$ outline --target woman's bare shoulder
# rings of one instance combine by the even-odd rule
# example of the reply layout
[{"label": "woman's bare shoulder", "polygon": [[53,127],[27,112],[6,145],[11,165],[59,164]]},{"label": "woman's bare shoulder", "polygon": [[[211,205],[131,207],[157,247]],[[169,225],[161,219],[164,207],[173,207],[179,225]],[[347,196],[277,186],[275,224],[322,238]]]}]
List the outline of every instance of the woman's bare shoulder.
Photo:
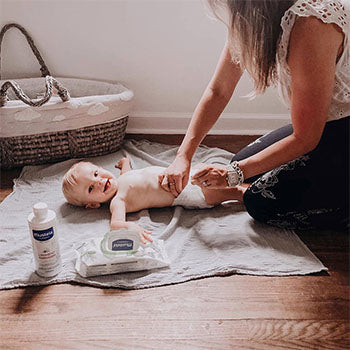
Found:
[{"label": "woman's bare shoulder", "polygon": [[314,16],[310,16],[306,17],[298,17],[294,25],[291,35],[298,35],[301,40],[316,40],[325,42],[328,40],[333,40],[342,41],[344,34],[341,28],[337,24],[333,23],[325,23],[320,19]]}]

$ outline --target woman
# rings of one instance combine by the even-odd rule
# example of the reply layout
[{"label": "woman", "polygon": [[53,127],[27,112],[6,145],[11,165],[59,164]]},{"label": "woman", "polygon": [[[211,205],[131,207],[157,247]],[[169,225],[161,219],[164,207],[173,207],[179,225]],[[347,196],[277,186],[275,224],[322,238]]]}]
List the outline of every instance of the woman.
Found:
[{"label": "woman", "polygon": [[184,139],[173,162],[159,179],[163,188],[177,196],[188,182],[191,160],[197,147],[214,124],[229,101],[244,70],[248,72],[253,80],[256,93],[263,93],[269,85],[278,85],[281,95],[290,107],[292,124],[264,136],[235,155],[228,166],[209,166],[196,173],[192,179],[193,183],[219,191],[229,190],[230,198],[243,201],[249,214],[255,219],[277,227],[306,229],[313,228],[347,228],[349,224],[349,136],[350,102],[350,11],[344,7],[346,0],[227,0],[218,1],[212,0],[208,1],[217,16],[219,10],[224,8],[229,15],[228,37],[215,72],[196,109]]}]

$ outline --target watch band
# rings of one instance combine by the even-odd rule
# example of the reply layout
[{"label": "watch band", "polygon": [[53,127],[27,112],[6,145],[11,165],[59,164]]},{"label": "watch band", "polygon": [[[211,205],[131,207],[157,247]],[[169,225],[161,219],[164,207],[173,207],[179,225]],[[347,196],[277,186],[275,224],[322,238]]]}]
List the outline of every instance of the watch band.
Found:
[{"label": "watch band", "polygon": [[226,180],[229,186],[230,187],[234,187],[243,183],[244,181],[244,175],[242,171],[239,166],[238,162],[237,161],[233,161],[233,162],[228,164],[227,167],[228,172],[227,175]]}]

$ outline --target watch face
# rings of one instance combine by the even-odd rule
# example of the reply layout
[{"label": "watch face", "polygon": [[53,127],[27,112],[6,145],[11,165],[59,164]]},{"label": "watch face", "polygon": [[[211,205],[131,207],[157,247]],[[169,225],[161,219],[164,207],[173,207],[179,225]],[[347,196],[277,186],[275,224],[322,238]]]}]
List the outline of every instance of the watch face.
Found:
[{"label": "watch face", "polygon": [[227,175],[229,187],[233,187],[237,185],[238,181],[238,175],[237,173],[233,171],[229,171]]}]

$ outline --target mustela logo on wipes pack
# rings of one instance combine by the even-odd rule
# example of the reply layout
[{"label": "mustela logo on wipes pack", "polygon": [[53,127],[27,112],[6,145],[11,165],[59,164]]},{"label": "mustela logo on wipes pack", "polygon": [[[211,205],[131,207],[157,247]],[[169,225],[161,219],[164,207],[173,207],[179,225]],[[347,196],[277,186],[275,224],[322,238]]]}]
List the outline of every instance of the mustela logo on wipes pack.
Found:
[{"label": "mustela logo on wipes pack", "polygon": [[111,245],[112,251],[122,251],[133,250],[133,240],[127,239],[119,239],[112,241]]},{"label": "mustela logo on wipes pack", "polygon": [[106,233],[103,240],[101,242],[101,250],[103,253],[108,255],[113,254],[129,253],[130,254],[135,253],[139,249],[140,243],[140,234],[136,231],[128,230],[122,228],[122,229],[111,231]]}]

